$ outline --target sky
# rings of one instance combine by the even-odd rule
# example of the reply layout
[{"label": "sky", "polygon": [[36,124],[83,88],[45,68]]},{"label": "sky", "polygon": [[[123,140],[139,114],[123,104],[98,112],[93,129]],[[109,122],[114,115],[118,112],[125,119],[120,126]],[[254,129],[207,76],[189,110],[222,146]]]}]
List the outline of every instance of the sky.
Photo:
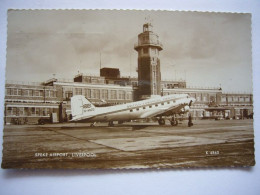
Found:
[{"label": "sky", "polygon": [[186,80],[188,86],[208,88],[221,86],[224,92],[241,92],[252,93],[252,70],[251,47],[251,14],[191,12],[155,11],[120,11],[96,10],[8,10],[8,19],[7,59],[6,74],[6,81],[26,81],[41,82],[54,77],[58,78],[73,79],[76,74],[81,73],[88,75],[99,75],[100,62],[101,58],[101,67],[119,68],[122,76],[132,76],[137,77],[137,53],[134,49],[138,34],[142,32],[142,25],[148,21],[152,23],[154,32],[159,35],[159,39],[163,45],[163,49],[160,53],[162,80]]}]

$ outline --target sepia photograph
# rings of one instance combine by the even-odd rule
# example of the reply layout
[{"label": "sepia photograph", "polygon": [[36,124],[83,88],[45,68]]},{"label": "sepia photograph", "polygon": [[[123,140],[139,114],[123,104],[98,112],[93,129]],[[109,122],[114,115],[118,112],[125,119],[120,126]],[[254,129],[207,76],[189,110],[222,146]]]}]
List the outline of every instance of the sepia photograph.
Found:
[{"label": "sepia photograph", "polygon": [[157,169],[166,168],[249,167],[255,165],[254,135],[254,124],[252,66],[251,13],[232,13],[172,11],[102,10],[9,10],[8,12],[6,69],[4,110],[3,153],[1,167],[5,169],[35,168],[74,169],[138,169],[148,168]]}]

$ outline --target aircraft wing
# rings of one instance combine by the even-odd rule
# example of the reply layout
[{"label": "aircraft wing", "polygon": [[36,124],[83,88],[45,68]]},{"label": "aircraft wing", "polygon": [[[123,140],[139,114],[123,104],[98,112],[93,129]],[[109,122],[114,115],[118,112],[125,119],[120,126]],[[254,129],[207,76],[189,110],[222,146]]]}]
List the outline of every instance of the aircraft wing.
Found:
[{"label": "aircraft wing", "polygon": [[152,112],[147,112],[145,113],[140,117],[145,118],[156,117],[163,116],[167,116],[171,115],[175,113],[177,113],[185,106],[187,105],[185,104],[181,104],[179,105],[178,105],[174,107],[172,107],[168,109],[161,109],[160,111]]}]

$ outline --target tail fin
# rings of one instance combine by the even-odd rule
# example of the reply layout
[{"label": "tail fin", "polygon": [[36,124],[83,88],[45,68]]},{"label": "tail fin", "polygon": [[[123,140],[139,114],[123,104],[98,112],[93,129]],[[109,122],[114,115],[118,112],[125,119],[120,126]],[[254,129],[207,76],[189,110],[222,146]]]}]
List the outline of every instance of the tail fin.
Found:
[{"label": "tail fin", "polygon": [[71,107],[72,117],[74,118],[75,116],[82,115],[84,113],[88,112],[93,111],[95,110],[95,106],[87,100],[84,96],[80,95],[76,95],[71,98]]}]

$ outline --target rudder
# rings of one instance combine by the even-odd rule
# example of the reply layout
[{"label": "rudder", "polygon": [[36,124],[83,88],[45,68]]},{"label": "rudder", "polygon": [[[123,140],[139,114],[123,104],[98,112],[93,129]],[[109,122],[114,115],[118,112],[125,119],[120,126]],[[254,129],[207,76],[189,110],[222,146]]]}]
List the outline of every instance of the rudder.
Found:
[{"label": "rudder", "polygon": [[71,98],[71,109],[72,117],[74,118],[76,116],[81,115],[85,112],[88,111],[90,111],[94,110],[95,106],[85,98],[85,96],[80,95],[76,95]]}]

